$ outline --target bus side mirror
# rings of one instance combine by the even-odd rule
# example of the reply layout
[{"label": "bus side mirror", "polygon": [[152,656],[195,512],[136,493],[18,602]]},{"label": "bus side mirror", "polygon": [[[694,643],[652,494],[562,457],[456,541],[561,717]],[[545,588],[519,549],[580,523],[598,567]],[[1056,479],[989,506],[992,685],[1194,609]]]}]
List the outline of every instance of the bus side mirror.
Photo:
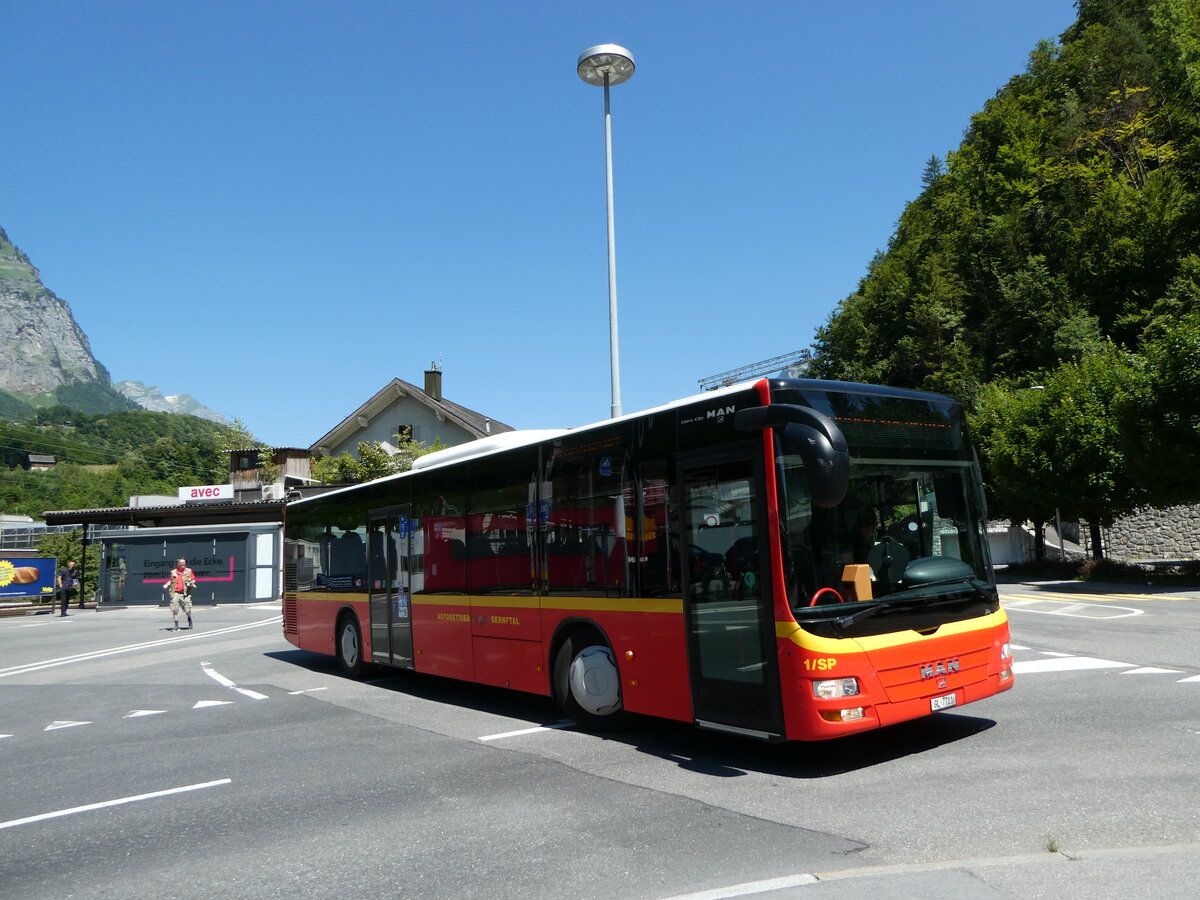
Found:
[{"label": "bus side mirror", "polygon": [[750,431],[773,427],[785,452],[797,455],[804,461],[808,489],[813,505],[820,508],[832,508],[840,504],[845,497],[849,480],[849,456],[848,447],[843,434],[834,420],[810,408],[786,404],[779,404],[740,410],[735,415],[734,424],[736,429]]},{"label": "bus side mirror", "polygon": [[934,476],[933,483],[937,513],[939,518],[952,520],[961,523],[966,521],[967,512],[966,505],[966,499],[963,493],[966,486],[959,474],[943,474]]}]

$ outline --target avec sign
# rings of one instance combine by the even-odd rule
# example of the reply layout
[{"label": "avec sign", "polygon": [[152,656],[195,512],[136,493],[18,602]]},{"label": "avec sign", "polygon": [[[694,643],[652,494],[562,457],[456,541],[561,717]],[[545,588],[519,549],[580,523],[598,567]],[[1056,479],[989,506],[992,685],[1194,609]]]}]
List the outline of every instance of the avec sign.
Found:
[{"label": "avec sign", "polygon": [[178,488],[178,497],[185,501],[234,499],[233,485],[229,484],[223,485],[191,486]]}]

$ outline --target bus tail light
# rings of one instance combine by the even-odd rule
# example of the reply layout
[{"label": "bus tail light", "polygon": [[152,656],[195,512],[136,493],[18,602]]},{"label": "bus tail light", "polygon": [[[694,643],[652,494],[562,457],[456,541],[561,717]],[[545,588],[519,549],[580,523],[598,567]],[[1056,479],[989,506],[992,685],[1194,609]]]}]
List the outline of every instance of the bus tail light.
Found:
[{"label": "bus tail light", "polygon": [[857,695],[861,692],[858,680],[852,677],[837,679],[814,681],[813,686],[814,696],[819,699],[834,699]]}]

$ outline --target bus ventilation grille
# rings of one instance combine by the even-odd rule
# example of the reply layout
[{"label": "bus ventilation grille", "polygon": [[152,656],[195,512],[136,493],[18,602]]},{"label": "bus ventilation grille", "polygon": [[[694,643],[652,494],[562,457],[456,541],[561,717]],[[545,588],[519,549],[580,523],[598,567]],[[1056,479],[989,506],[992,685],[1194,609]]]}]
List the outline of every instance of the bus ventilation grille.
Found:
[{"label": "bus ventilation grille", "polygon": [[298,634],[298,623],[297,602],[295,597],[285,596],[283,606],[283,616],[284,634]]}]

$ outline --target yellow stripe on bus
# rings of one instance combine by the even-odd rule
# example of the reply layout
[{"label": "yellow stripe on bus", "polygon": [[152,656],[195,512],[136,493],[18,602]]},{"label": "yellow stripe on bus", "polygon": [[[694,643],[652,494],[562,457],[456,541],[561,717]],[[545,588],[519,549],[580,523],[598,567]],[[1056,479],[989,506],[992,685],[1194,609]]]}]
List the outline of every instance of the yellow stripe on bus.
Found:
[{"label": "yellow stripe on bus", "polygon": [[295,593],[289,592],[284,595],[285,600],[306,601],[318,600],[324,602],[334,601],[339,602],[366,602],[369,598],[365,592],[344,592],[304,591]]},{"label": "yellow stripe on bus", "polygon": [[[417,594],[410,597],[413,606],[538,609],[577,612],[606,612],[683,614],[683,601],[679,598],[612,598],[551,596],[541,597],[530,596],[447,594]],[[344,602],[368,602],[370,595],[365,592],[314,592],[287,593],[287,599],[301,601]]]},{"label": "yellow stripe on bus", "polygon": [[[490,595],[441,595],[420,594],[410,597],[413,606],[446,607],[539,609],[579,613],[651,613],[683,615],[683,600],[679,598],[606,598],[549,596],[545,597]],[[845,652],[845,639],[821,637],[805,630],[794,621],[775,621],[776,637],[816,652]],[[982,617],[944,624],[935,632],[938,637],[959,634],[998,626],[1008,622],[1007,617],[1002,608],[993,613]],[[910,630],[853,638],[866,651],[901,645],[912,640]],[[369,598],[367,593],[303,592],[295,595],[295,599],[346,602],[366,602]]]},{"label": "yellow stripe on bus", "polygon": [[[794,622],[776,621],[776,638],[789,640],[805,649],[816,652],[845,652],[847,638],[829,638],[816,635],[806,631]],[[941,637],[967,633],[1000,626],[1008,621],[1002,608],[994,613],[979,617],[944,624],[931,636]],[[902,645],[912,641],[913,630],[893,632],[852,638],[865,651],[879,650]]]},{"label": "yellow stripe on bus", "polygon": [[591,597],[575,598],[556,596],[539,597],[488,595],[414,595],[411,604],[419,606],[468,606],[474,608],[514,608],[552,610],[575,612],[607,612],[683,614],[682,599],[660,598],[597,598]]}]

